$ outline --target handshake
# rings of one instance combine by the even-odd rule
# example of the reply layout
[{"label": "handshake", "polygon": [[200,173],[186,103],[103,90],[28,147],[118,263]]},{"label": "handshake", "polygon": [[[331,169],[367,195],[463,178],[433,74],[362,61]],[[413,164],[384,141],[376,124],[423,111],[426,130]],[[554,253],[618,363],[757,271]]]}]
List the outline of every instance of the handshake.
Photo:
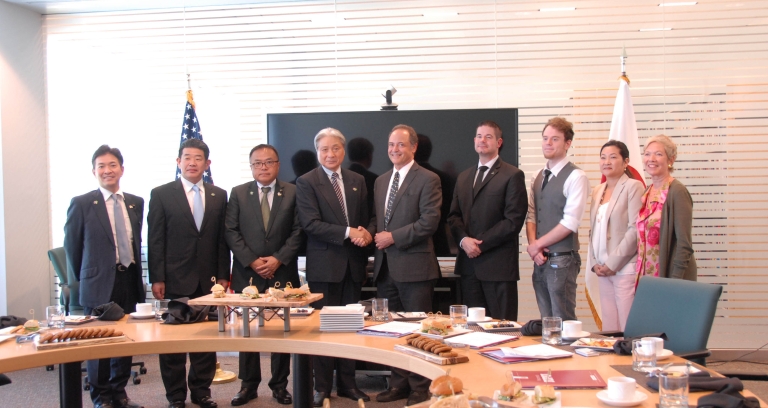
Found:
[{"label": "handshake", "polygon": [[371,235],[363,226],[359,226],[356,228],[350,228],[349,238],[354,245],[361,247],[365,247],[369,245],[373,240]]}]

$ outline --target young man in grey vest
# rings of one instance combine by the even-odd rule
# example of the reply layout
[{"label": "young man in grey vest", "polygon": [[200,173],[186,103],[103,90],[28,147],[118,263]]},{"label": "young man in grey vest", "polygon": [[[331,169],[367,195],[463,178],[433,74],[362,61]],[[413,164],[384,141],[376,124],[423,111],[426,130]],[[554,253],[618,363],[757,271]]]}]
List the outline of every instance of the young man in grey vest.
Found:
[{"label": "young man in grey vest", "polygon": [[583,216],[589,191],[589,182],[585,173],[567,159],[567,152],[570,147],[574,136],[573,125],[563,118],[555,117],[548,121],[542,132],[542,151],[547,160],[546,167],[538,172],[532,179],[529,195],[529,207],[526,225],[528,243],[527,252],[535,264],[532,279],[538,306],[542,317],[556,316],[566,320],[575,320],[577,278],[581,265],[579,253],[578,228]]}]

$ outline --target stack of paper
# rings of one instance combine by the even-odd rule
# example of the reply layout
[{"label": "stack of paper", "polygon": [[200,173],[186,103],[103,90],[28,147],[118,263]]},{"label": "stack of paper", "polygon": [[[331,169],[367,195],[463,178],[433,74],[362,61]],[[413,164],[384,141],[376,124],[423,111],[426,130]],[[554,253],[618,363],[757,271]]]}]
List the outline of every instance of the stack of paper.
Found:
[{"label": "stack of paper", "polygon": [[478,349],[506,343],[518,339],[518,336],[505,335],[481,332],[474,332],[457,336],[456,336],[446,340],[446,343],[453,344],[461,344],[470,346],[473,349]]},{"label": "stack of paper", "polygon": [[336,306],[325,306],[320,312],[320,331],[327,332],[355,332],[364,328],[364,309],[361,304],[360,307]]},{"label": "stack of paper", "polygon": [[529,358],[532,359],[543,360],[569,357],[573,355],[573,353],[543,344],[537,344],[535,345],[525,346],[514,348],[501,347],[500,349],[505,357]]}]

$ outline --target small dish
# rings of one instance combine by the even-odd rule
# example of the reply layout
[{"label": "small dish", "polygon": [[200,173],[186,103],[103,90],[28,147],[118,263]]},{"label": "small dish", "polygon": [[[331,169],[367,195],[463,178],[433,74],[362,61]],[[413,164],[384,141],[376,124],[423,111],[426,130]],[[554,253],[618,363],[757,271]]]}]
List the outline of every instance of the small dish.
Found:
[{"label": "small dish", "polygon": [[670,350],[666,349],[665,349],[659,354],[657,354],[657,361],[662,361],[667,359],[673,355],[675,354]]},{"label": "small dish", "polygon": [[481,319],[477,320],[467,319],[467,322],[470,323],[476,323],[492,321],[493,319],[493,318],[489,316],[486,316]]},{"label": "small dish", "polygon": [[570,336],[562,335],[562,339],[565,341],[575,341],[581,338],[585,338],[590,336],[591,334],[590,332],[586,331],[581,331],[578,335],[574,336]]},{"label": "small dish", "polygon": [[629,400],[624,400],[620,401],[611,399],[608,395],[608,390],[602,390],[597,393],[597,398],[603,402],[607,404],[612,406],[625,407],[635,406],[640,404],[648,398],[647,394],[640,391],[636,391],[633,399]]},{"label": "small dish", "polygon": [[154,318],[155,316],[155,312],[145,313],[133,312],[129,314],[131,315],[130,316],[136,319],[147,319]]}]

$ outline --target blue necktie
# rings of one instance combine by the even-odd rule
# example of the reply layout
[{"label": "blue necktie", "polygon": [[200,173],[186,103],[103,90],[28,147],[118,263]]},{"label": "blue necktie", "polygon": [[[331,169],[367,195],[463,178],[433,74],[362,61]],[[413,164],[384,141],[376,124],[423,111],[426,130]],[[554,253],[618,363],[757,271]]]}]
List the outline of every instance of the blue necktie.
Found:
[{"label": "blue necktie", "polygon": [[117,194],[113,194],[112,197],[114,203],[113,212],[113,216],[115,224],[116,241],[118,252],[119,263],[126,267],[128,267],[131,263],[131,254],[130,241],[127,233],[127,229],[125,223],[125,218],[119,200],[123,197]]},{"label": "blue necktie", "polygon": [[203,219],[204,213],[203,203],[202,198],[199,187],[197,185],[193,185],[192,190],[194,191],[193,206],[193,217],[198,230],[199,231],[201,227]]}]

